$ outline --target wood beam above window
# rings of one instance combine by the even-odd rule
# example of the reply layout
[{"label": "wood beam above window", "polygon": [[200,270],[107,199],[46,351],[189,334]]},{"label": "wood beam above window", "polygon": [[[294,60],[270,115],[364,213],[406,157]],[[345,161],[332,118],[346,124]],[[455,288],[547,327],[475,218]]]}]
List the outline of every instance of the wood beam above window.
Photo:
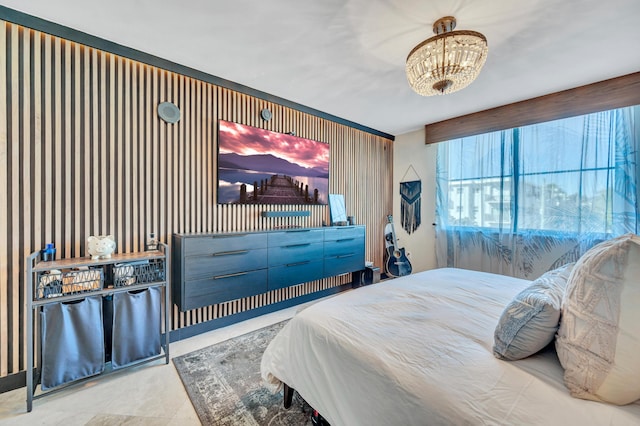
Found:
[{"label": "wood beam above window", "polygon": [[426,144],[440,142],[475,135],[585,114],[640,104],[640,71],[623,76],[510,104],[458,117],[430,124],[425,126]]}]

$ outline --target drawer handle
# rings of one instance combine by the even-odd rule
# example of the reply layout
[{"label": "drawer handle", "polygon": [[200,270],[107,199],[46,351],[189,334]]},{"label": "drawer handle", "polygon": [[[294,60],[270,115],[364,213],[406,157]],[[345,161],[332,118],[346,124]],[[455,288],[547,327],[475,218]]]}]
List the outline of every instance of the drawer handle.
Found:
[{"label": "drawer handle", "polygon": [[248,235],[245,233],[235,233],[232,235],[212,235],[211,238],[216,239],[231,238],[244,236]]},{"label": "drawer handle", "polygon": [[355,253],[350,253],[352,254],[341,255],[337,255],[336,258],[344,258],[351,257],[355,256]]},{"label": "drawer handle", "polygon": [[343,239],[339,239],[335,241],[337,242],[343,242],[352,241],[355,239],[353,238],[345,238]]},{"label": "drawer handle", "polygon": [[308,229],[298,229],[294,230],[288,230],[284,232],[291,233],[309,232],[312,230]]},{"label": "drawer handle", "polygon": [[238,272],[240,273],[226,274],[227,275],[214,276],[213,279],[222,279],[226,278],[240,276],[245,275],[248,273],[246,272]]},{"label": "drawer handle", "polygon": [[289,264],[286,264],[287,267],[290,267],[302,265],[310,263],[310,262],[308,259],[307,261],[303,261]]},{"label": "drawer handle", "polygon": [[244,254],[249,252],[249,250],[237,250],[235,251],[230,251],[213,253],[212,256],[220,256],[233,255]]},{"label": "drawer handle", "polygon": [[301,247],[308,246],[311,244],[309,243],[302,243],[300,244],[287,245],[283,247],[285,248],[290,248]]}]

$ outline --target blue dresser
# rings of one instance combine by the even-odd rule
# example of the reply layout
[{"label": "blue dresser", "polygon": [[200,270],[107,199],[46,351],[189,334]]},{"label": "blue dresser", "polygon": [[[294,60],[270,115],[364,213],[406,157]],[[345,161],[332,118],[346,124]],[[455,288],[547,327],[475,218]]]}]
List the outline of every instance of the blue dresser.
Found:
[{"label": "blue dresser", "polygon": [[185,311],[254,295],[332,276],[363,270],[365,261],[365,226],[342,226],[340,227],[302,228],[257,232],[241,232],[213,234],[174,234],[172,248],[173,264],[173,300],[181,311]]}]

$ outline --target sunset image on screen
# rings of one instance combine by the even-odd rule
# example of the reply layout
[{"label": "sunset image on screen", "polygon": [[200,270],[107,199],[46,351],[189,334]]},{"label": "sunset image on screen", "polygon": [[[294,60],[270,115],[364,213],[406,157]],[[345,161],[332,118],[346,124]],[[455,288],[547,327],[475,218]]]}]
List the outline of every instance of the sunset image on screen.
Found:
[{"label": "sunset image on screen", "polygon": [[321,142],[226,121],[219,120],[218,158],[218,203],[264,204],[326,204],[328,196],[329,156],[329,145]]}]

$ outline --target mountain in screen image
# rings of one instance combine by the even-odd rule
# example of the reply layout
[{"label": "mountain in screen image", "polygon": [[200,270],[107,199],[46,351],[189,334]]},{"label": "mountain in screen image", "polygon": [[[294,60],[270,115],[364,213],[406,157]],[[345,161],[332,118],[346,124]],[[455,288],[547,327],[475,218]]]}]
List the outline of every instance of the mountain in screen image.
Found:
[{"label": "mountain in screen image", "polygon": [[247,170],[293,176],[322,177],[328,177],[328,171],[318,168],[305,168],[281,158],[268,154],[260,154],[244,156],[234,153],[221,153],[218,158],[219,167],[223,168]]}]

